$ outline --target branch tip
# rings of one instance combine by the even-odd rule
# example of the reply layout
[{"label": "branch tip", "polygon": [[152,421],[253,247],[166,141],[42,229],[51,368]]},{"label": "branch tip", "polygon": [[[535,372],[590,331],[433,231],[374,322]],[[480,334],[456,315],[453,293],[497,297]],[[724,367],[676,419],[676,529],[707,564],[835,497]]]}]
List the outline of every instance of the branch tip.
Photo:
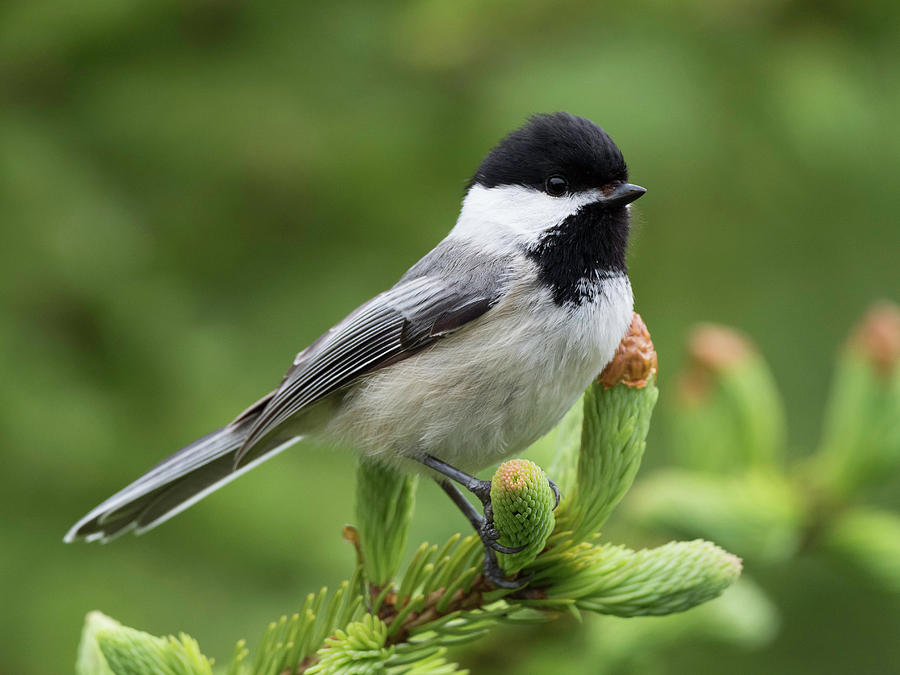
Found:
[{"label": "branch tip", "polygon": [[893,372],[900,361],[900,306],[890,301],[882,301],[872,306],[857,326],[850,341],[851,347],[859,350],[867,360],[869,360],[878,372],[887,375]]},{"label": "branch tip", "polygon": [[713,372],[720,372],[744,361],[756,352],[754,345],[749,338],[735,329],[715,324],[700,324],[694,330],[688,340],[688,354],[692,362],[697,366]]},{"label": "branch tip", "polygon": [[696,326],[689,335],[687,343],[688,367],[680,377],[678,384],[679,392],[685,401],[695,402],[703,399],[716,377],[745,363],[756,354],[756,348],[749,338],[733,328],[711,323],[704,323]]},{"label": "branch tip", "polygon": [[608,389],[620,383],[632,388],[644,388],[658,371],[658,360],[649,331],[646,325],[639,314],[635,312],[628,330],[622,339],[613,357],[600,374],[597,381]]}]

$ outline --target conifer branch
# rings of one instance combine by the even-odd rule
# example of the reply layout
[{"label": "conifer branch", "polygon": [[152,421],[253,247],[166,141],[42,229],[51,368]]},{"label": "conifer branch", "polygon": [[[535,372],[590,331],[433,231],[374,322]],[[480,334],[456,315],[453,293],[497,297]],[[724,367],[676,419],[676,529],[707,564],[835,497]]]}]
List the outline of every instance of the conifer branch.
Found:
[{"label": "conifer branch", "polygon": [[[585,394],[578,417],[566,417],[570,430],[557,459],[568,492],[554,514],[555,498],[542,468],[524,459],[502,463],[491,482],[494,521],[504,545],[526,547],[519,553],[501,556],[500,561],[507,574],[527,576],[529,584],[522,590],[497,589],[482,574],[482,545],[479,537],[454,535],[442,546],[421,544],[402,573],[397,574],[404,552],[416,480],[365,460],[358,474],[357,528],[347,527],[344,534],[357,548],[357,568],[353,576],[330,595],[326,589],[308,597],[300,611],[270,624],[252,657],[241,641],[228,668],[229,675],[279,675],[337,673],[443,674],[461,672],[444,658],[447,648],[483,637],[500,623],[527,623],[552,620],[562,613],[590,612],[620,616],[662,615],[682,611],[717,596],[740,576],[741,560],[706,541],[674,542],[655,549],[636,551],[598,541],[598,531],[632,483],[643,455],[650,418],[656,399],[656,355],[644,323],[637,314],[613,361]],[[156,638],[122,626],[85,633],[81,675],[107,674],[104,665],[116,673],[140,673],[149,664],[182,663],[186,669],[159,672],[207,674],[209,665],[190,638]],[[580,418],[580,434],[570,427]]]}]

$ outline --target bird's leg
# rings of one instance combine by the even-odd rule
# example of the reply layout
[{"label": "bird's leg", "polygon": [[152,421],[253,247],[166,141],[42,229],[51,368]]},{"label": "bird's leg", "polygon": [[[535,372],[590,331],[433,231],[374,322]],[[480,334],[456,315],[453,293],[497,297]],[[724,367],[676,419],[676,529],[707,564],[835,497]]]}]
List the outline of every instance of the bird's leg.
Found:
[{"label": "bird's leg", "polygon": [[[458,483],[476,496],[482,502],[484,515],[479,514],[471,504],[449,480],[438,480],[439,484],[468,519],[481,539],[485,550],[485,576],[498,586],[506,588],[519,588],[528,580],[512,582],[505,579],[497,563],[496,552],[507,553],[517,553],[525,547],[506,547],[498,543],[499,533],[493,524],[493,509],[490,496],[491,482],[481,480],[454,467],[430,455],[424,455],[420,462],[449,479]],[[551,480],[550,484],[556,496],[556,504],[559,504],[559,490]]]},{"label": "bird's leg", "polygon": [[454,487],[455,496],[448,491],[446,486],[453,487],[445,481],[441,483],[444,488],[470,521],[485,543],[500,552],[511,553],[515,550],[502,550],[506,548],[495,542],[500,537],[493,523],[493,513],[490,496],[491,482],[481,480],[454,467],[430,455],[426,455],[421,459],[422,463],[465,488],[477,497],[482,502],[484,517],[477,513],[466,499]]},{"label": "bird's leg", "polygon": [[[482,541],[485,556],[483,568],[484,576],[497,586],[502,588],[517,589],[523,587],[528,581],[530,577],[513,581],[506,579],[498,563],[495,551],[510,553],[518,552],[525,547],[518,547],[514,548],[503,546],[496,541],[498,534],[492,523],[488,525],[487,517],[482,517],[456,486],[447,480],[438,480],[438,484],[450,497],[470,522]],[[490,509],[490,501],[488,500],[485,510],[486,516]]]},{"label": "bird's leg", "polygon": [[446,480],[442,480],[437,482],[464,514],[485,544],[493,550],[503,553],[516,553],[524,549],[524,547],[507,547],[498,543],[499,534],[489,518],[493,514],[489,513],[491,509],[489,501],[485,508],[485,517],[481,516],[471,504],[453,484]]}]

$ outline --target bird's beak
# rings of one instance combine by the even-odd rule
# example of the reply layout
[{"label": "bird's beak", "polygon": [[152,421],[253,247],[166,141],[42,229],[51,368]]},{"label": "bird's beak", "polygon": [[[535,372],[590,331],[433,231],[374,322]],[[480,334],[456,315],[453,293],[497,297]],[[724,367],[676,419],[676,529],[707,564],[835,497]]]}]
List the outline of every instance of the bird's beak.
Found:
[{"label": "bird's beak", "polygon": [[645,188],[629,183],[624,183],[615,187],[613,191],[599,199],[598,203],[602,204],[607,207],[622,207],[636,200],[646,192]]}]

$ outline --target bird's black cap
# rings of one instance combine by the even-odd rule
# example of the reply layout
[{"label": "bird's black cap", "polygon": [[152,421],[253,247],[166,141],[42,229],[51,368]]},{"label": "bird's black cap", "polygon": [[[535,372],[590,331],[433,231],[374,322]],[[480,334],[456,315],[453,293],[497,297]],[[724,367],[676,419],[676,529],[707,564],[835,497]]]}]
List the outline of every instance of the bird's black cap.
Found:
[{"label": "bird's black cap", "polygon": [[558,175],[564,177],[570,191],[575,192],[612,186],[627,181],[627,168],[623,157],[617,146],[605,131],[587,119],[563,112],[533,115],[525,125],[507,135],[484,159],[470,182],[470,187],[476,184],[489,188],[505,185],[520,185],[544,191],[548,177]]}]

